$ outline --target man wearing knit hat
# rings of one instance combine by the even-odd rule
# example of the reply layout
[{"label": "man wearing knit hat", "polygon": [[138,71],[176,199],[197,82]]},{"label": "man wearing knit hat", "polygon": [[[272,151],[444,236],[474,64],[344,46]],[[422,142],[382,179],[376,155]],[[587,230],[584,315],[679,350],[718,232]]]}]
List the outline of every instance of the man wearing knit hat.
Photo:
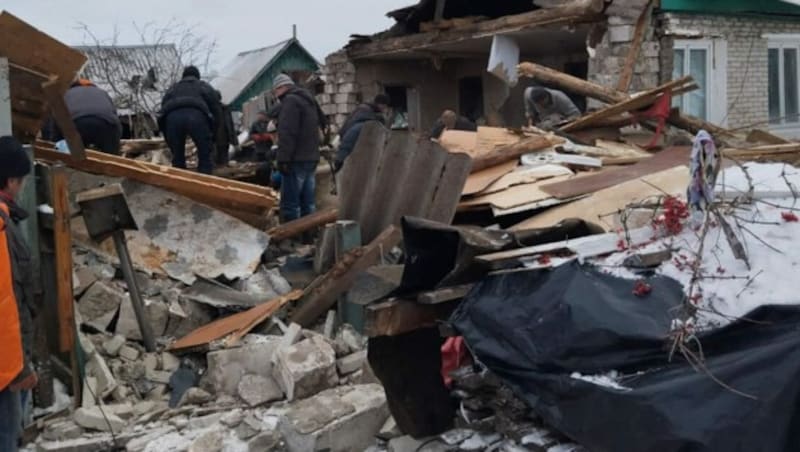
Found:
[{"label": "man wearing knit hat", "polygon": [[273,79],[273,93],[281,102],[278,124],[279,145],[276,157],[278,168],[282,175],[280,208],[282,220],[287,222],[312,213],[315,208],[315,175],[320,156],[319,150],[321,132],[327,128],[327,120],[312,94],[306,90],[296,86],[291,78],[285,74],[280,74]]},{"label": "man wearing knit hat", "polygon": [[31,351],[35,308],[32,295],[33,283],[30,252],[19,229],[19,223],[29,215],[14,201],[21,190],[26,176],[31,172],[32,164],[19,142],[11,136],[0,137],[0,414],[0,451],[17,451],[21,430],[21,405],[20,392],[31,390],[36,386],[38,379],[31,363]]}]

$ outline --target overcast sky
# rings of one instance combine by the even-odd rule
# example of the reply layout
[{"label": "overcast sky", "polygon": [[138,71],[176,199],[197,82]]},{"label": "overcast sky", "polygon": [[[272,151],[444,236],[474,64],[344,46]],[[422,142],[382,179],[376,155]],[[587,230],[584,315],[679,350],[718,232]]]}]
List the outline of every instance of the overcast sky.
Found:
[{"label": "overcast sky", "polygon": [[89,44],[79,26],[83,22],[101,39],[110,39],[114,33],[114,26],[119,27],[119,44],[141,44],[133,24],[143,25],[149,22],[165,24],[174,19],[190,25],[196,25],[198,30],[216,41],[218,45],[213,67],[218,70],[239,52],[270,45],[291,37],[292,24],[297,24],[299,40],[318,60],[323,61],[325,56],[345,45],[350,34],[369,34],[387,29],[393,22],[384,15],[390,10],[416,3],[416,0],[164,0],[87,0],[75,1],[53,0],[3,0],[0,9],[4,9],[52,36],[70,45]]}]

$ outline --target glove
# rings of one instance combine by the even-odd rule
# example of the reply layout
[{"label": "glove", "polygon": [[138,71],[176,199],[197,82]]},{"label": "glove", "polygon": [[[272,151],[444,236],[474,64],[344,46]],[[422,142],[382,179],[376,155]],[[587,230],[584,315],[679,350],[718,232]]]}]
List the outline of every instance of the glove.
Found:
[{"label": "glove", "polygon": [[279,172],[283,175],[288,175],[290,171],[290,164],[287,162],[278,162],[277,164],[277,168]]}]

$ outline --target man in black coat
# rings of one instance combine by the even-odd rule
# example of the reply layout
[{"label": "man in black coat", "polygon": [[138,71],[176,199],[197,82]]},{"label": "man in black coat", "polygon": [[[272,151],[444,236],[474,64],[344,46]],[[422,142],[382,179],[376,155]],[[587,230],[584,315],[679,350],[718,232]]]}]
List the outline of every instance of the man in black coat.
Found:
[{"label": "man in black coat", "polygon": [[315,175],[320,156],[319,150],[322,132],[327,128],[327,119],[311,93],[304,89],[297,87],[288,75],[280,74],[273,80],[273,93],[281,102],[278,124],[278,139],[277,164],[282,176],[280,209],[282,220],[287,222],[312,213],[315,208]]},{"label": "man in black coat", "polygon": [[357,143],[362,129],[367,122],[376,121],[385,125],[386,119],[390,109],[390,98],[384,94],[379,94],[374,99],[372,103],[365,103],[360,105],[350,116],[345,122],[339,132],[340,138],[340,144],[335,157],[334,169],[338,172],[342,167],[346,158],[351,154]]},{"label": "man in black coat", "polygon": [[184,70],[182,79],[170,88],[163,97],[159,123],[161,129],[173,156],[173,166],[179,168],[186,168],[185,150],[186,138],[191,137],[197,148],[198,156],[198,171],[207,174],[211,174],[213,170],[212,156],[214,140],[214,132],[222,119],[221,104],[218,100],[215,90],[207,83],[201,80],[199,70],[193,66],[188,66]]},{"label": "man in black coat", "polygon": [[[65,94],[64,99],[70,114],[85,147],[97,149],[108,154],[119,154],[122,128],[116,109],[109,95],[90,81],[86,79],[79,79],[72,84]],[[63,134],[53,120],[51,119],[43,132],[43,137],[52,141],[59,141],[64,139]]]},{"label": "man in black coat", "polygon": [[431,138],[439,139],[445,130],[477,131],[477,125],[466,117],[457,115],[453,110],[445,110],[437,121],[430,133]]}]

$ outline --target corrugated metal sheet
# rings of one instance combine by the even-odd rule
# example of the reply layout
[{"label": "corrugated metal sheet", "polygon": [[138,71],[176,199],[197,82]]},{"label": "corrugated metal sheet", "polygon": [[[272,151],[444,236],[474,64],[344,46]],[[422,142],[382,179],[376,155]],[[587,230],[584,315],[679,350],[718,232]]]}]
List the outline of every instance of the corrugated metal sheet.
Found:
[{"label": "corrugated metal sheet", "polygon": [[114,46],[80,46],[75,48],[88,56],[88,61],[81,74],[109,93],[118,109],[120,115],[158,111],[163,93],[179,80],[182,72],[182,64],[176,47],[172,44],[158,45]]},{"label": "corrugated metal sheet", "polygon": [[225,68],[220,71],[220,75],[211,84],[222,93],[222,99],[224,103],[228,104],[235,100],[254,80],[293,40],[290,39],[271,46],[244,52],[238,54]]}]

